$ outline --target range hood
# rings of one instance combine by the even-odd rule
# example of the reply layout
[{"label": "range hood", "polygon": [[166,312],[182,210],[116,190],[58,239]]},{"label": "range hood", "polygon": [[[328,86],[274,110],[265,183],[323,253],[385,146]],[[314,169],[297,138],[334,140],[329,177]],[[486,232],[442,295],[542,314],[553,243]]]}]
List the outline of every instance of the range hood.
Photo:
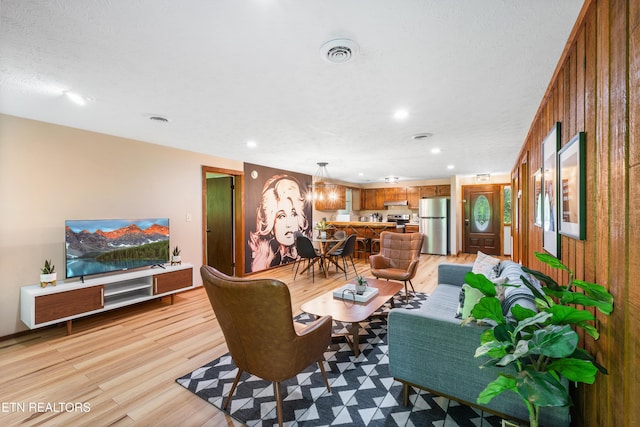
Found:
[{"label": "range hood", "polygon": [[394,201],[384,201],[384,205],[385,207],[394,206],[408,206],[408,200],[396,200]]}]

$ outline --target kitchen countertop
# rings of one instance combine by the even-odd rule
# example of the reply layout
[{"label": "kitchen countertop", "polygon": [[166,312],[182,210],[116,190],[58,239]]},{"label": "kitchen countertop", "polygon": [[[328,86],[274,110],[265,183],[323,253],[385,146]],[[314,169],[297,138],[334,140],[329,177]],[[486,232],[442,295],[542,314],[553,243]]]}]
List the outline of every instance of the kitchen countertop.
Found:
[{"label": "kitchen countertop", "polygon": [[343,222],[337,221],[327,221],[328,224],[338,226],[345,226],[364,227],[368,227],[375,228],[379,227],[382,228],[395,227],[397,223],[393,222],[380,222],[358,221]]}]

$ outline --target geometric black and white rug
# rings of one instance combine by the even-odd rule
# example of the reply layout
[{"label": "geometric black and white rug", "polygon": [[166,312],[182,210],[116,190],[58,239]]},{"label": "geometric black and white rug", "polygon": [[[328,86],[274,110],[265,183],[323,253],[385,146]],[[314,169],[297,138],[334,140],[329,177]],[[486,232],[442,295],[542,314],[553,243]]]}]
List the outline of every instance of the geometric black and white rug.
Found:
[{"label": "geometric black and white rug", "polygon": [[[360,344],[361,353],[357,358],[344,339],[334,339],[325,353],[325,366],[331,390],[327,391],[317,364],[313,364],[298,375],[281,383],[281,391],[283,399],[283,418],[285,426],[458,426],[501,426],[499,418],[418,389],[412,389],[411,402],[408,407],[402,406],[402,384],[393,380],[388,369],[387,323],[385,317],[373,317],[361,323]],[[276,405],[272,383],[245,373],[237,386],[229,408],[229,415],[248,426],[277,426]],[[237,370],[230,356],[227,354],[175,381],[206,401],[221,408],[234,380]],[[427,298],[427,294],[417,293],[405,306],[403,292],[395,300],[396,307],[416,308]],[[348,325],[334,321],[334,334],[346,333]],[[294,319],[303,324],[312,321],[311,317],[303,313]]]}]

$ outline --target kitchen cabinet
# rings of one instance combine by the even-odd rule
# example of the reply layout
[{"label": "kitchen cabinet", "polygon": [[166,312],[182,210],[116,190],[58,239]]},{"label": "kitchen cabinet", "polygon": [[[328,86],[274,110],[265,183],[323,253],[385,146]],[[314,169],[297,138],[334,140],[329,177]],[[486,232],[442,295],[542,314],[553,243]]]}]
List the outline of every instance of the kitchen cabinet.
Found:
[{"label": "kitchen cabinet", "polygon": [[[378,188],[362,189],[360,201],[361,201],[361,210],[380,210],[385,209],[384,202],[402,201],[407,200],[409,208],[416,209],[418,208],[419,200],[422,196],[420,191],[421,187],[387,187],[383,188]],[[435,185],[434,187],[433,196],[436,195]]]},{"label": "kitchen cabinet", "polygon": [[322,190],[321,194],[322,198],[316,199],[314,203],[315,209],[321,211],[335,210],[346,209],[346,187],[339,185],[332,185]]},{"label": "kitchen cabinet", "polygon": [[438,185],[436,191],[438,196],[450,196],[451,192],[450,189],[451,191],[450,185]]},{"label": "kitchen cabinet", "polygon": [[420,188],[418,187],[407,187],[406,190],[406,195],[408,203],[408,208],[411,209],[418,209],[420,196]]},{"label": "kitchen cabinet", "polygon": [[406,193],[406,189],[403,187],[389,187],[384,189],[383,188],[384,194],[384,201],[401,201],[407,199]]},{"label": "kitchen cabinet", "polygon": [[431,186],[421,186],[420,189],[420,196],[421,198],[434,197],[437,195],[437,186],[433,185],[429,185]]},{"label": "kitchen cabinet", "polygon": [[450,196],[450,185],[431,185],[425,186],[420,187],[420,198],[432,197],[445,196]]},{"label": "kitchen cabinet", "polygon": [[373,188],[368,188],[366,189],[362,189],[361,194],[361,210],[380,210],[384,209],[384,195],[383,189]]},{"label": "kitchen cabinet", "polygon": [[415,224],[405,224],[405,233],[410,233],[419,232],[419,225]]}]

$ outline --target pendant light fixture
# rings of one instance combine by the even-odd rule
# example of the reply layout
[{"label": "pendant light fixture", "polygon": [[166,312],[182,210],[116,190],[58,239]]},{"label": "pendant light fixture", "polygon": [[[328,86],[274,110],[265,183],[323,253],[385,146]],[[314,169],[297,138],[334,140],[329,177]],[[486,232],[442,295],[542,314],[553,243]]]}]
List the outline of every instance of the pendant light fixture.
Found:
[{"label": "pendant light fixture", "polygon": [[327,169],[328,162],[317,162],[318,168],[312,179],[311,198],[314,200],[323,200],[327,198],[331,200],[335,199],[336,195],[334,187],[329,181],[330,178]]}]

